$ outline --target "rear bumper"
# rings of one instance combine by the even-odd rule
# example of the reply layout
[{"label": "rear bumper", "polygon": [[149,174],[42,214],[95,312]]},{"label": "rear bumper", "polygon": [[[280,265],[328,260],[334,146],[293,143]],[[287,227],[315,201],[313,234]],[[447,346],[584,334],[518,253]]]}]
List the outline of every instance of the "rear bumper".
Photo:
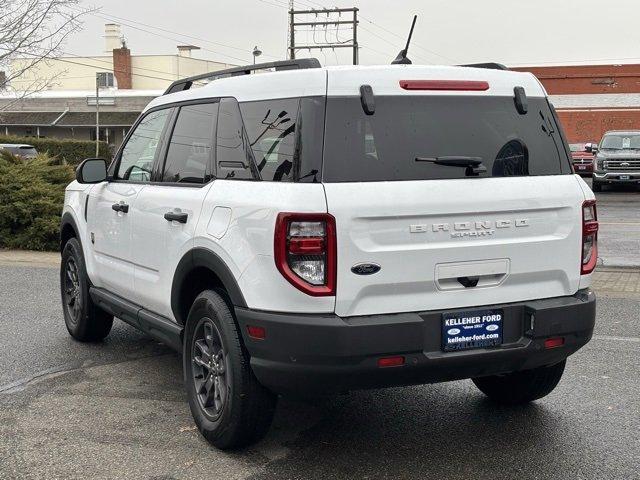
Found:
[{"label": "rear bumper", "polygon": [[[595,294],[587,288],[573,296],[482,307],[504,309],[503,344],[499,347],[446,353],[441,350],[441,325],[442,311],[433,311],[343,318],[330,314],[283,314],[236,308],[236,314],[255,375],[263,385],[279,393],[331,393],[359,389],[438,382],[519,371],[560,362],[586,344],[592,336],[595,320],[596,305]],[[378,368],[378,358],[393,355],[405,356],[405,365],[398,367]],[[266,328],[266,339],[257,340],[247,336],[248,325]],[[544,349],[545,338],[563,336],[565,345],[552,349]]]},{"label": "rear bumper", "polygon": [[594,172],[592,176],[593,180],[598,182],[605,183],[626,183],[624,184],[633,183],[640,183],[640,172],[636,171],[628,172],[623,172],[615,171],[617,172],[598,173]]}]

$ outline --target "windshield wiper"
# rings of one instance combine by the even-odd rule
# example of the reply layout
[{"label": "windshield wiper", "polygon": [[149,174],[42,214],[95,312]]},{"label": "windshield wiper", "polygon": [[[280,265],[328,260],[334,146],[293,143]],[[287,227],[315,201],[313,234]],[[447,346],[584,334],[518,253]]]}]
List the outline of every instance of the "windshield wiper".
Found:
[{"label": "windshield wiper", "polygon": [[482,173],[486,173],[487,171],[486,167],[482,164],[482,157],[454,156],[440,156],[438,157],[416,157],[415,162],[429,162],[437,165],[459,167],[466,168],[465,175],[468,176],[477,176]]}]

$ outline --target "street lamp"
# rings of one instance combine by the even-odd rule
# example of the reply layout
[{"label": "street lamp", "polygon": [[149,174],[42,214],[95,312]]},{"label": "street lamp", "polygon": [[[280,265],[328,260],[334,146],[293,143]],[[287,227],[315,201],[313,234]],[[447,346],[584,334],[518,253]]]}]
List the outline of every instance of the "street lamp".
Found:
[{"label": "street lamp", "polygon": [[252,53],[253,55],[253,63],[255,66],[256,62],[256,58],[262,54],[262,51],[257,48],[259,47],[255,46]]}]

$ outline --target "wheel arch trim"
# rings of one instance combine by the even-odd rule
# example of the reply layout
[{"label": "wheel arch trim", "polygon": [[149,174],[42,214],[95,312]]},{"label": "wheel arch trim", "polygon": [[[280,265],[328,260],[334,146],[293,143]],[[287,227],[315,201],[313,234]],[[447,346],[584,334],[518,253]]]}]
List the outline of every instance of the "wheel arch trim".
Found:
[{"label": "wheel arch trim", "polygon": [[186,319],[181,313],[180,304],[181,289],[184,282],[190,273],[199,268],[204,268],[212,272],[220,281],[228,294],[233,306],[247,308],[247,304],[236,279],[231,270],[221,257],[214,252],[206,248],[196,247],[187,252],[181,259],[177,265],[172,283],[171,294],[171,309],[176,320],[182,325]]}]

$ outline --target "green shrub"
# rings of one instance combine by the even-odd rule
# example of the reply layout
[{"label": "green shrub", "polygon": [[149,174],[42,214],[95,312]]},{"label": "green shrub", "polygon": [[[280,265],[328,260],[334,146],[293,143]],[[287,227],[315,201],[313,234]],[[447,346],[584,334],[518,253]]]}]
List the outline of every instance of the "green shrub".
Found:
[{"label": "green shrub", "polygon": [[23,159],[6,152],[0,152],[0,248],[8,248],[38,250],[56,250],[59,245],[59,232],[61,213],[64,201],[65,186],[74,178],[73,168],[68,165],[59,165],[44,153],[32,159]]},{"label": "green shrub", "polygon": [[[59,164],[66,163],[75,166],[86,158],[95,157],[95,142],[90,141],[67,139],[24,137],[0,135],[0,143],[17,143],[33,145],[39,153],[46,153]],[[112,153],[106,142],[100,142],[99,151],[99,156],[108,160],[109,162],[112,157]]]}]

